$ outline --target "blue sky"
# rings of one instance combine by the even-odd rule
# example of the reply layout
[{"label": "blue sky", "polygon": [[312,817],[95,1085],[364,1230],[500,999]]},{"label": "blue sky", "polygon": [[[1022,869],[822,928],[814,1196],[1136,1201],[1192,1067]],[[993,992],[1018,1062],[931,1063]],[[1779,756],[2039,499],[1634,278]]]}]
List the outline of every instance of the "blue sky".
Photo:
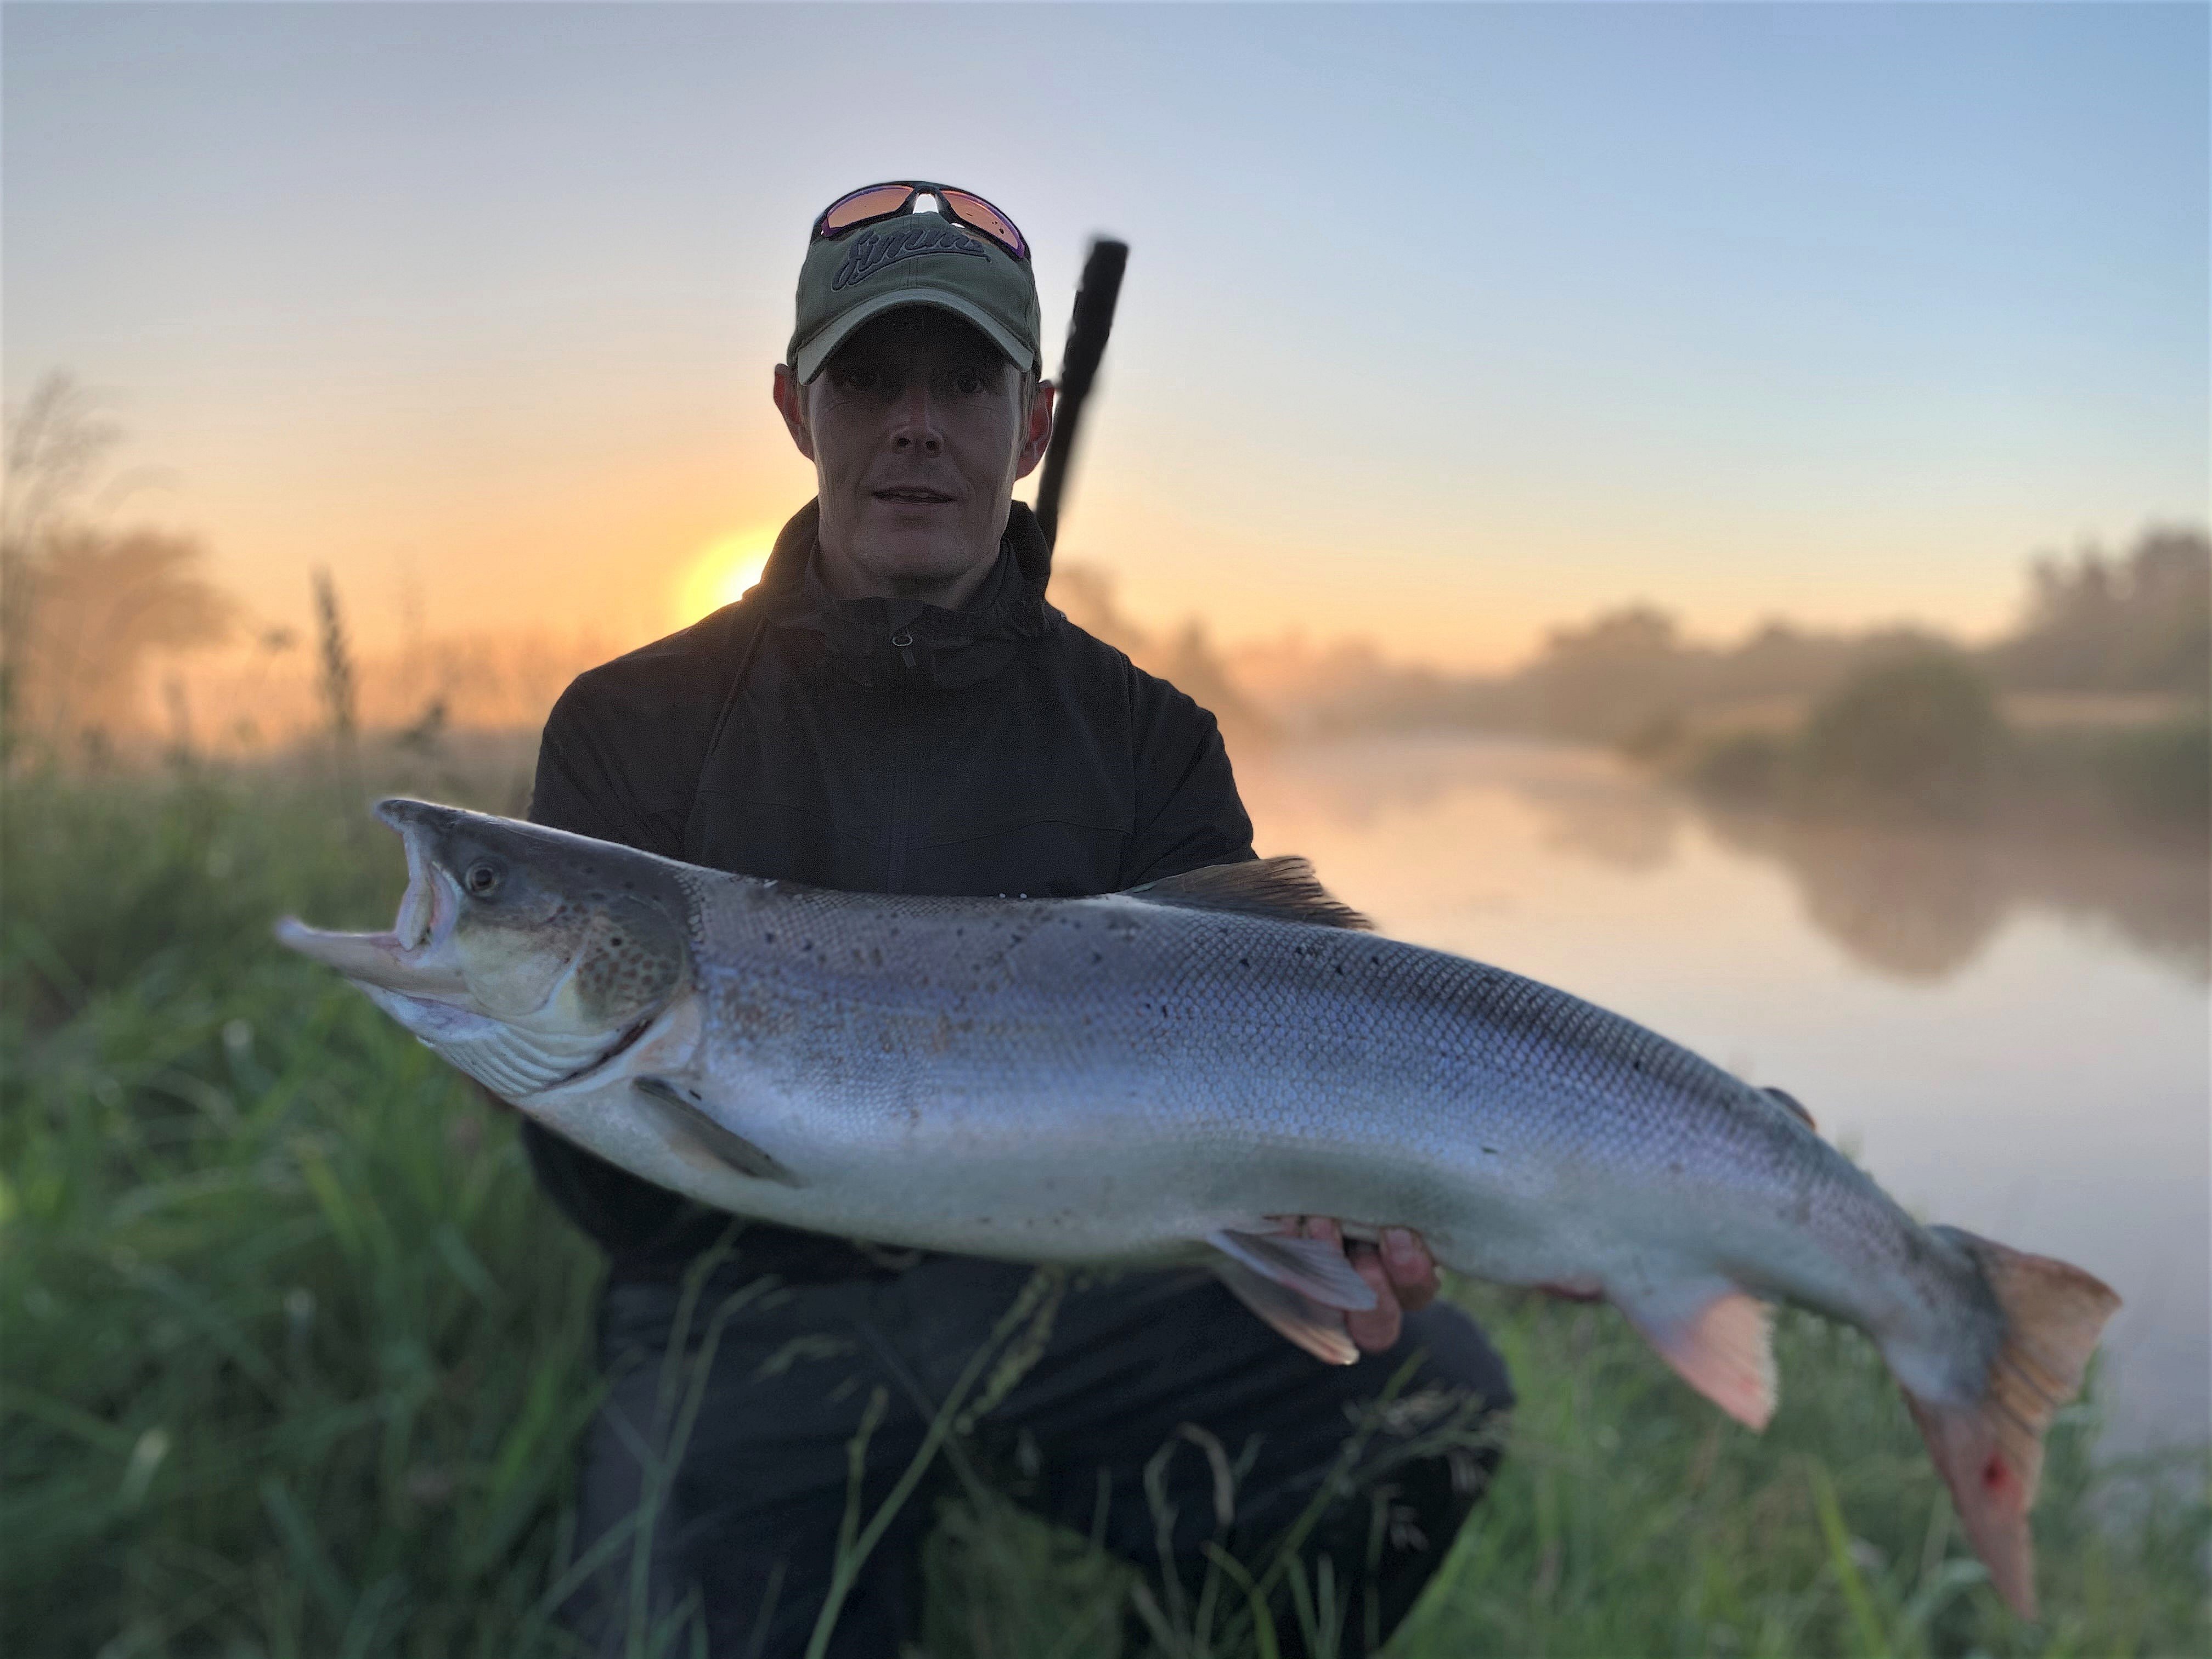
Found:
[{"label": "blue sky", "polygon": [[779,521],[810,489],[765,398],[811,215],[852,185],[912,173],[974,186],[1011,212],[1037,248],[1053,358],[1085,237],[1103,228],[1133,244],[1126,295],[1069,520],[1067,554],[1109,566],[1146,617],[1204,612],[1228,636],[1361,631],[1439,661],[1506,661],[1595,605],[1651,597],[1716,631],[1776,611],[1839,623],[1908,615],[1988,629],[2010,614],[2030,553],[2207,514],[2208,10],[2193,6],[899,7],[9,4],[5,13],[0,367],[11,399],[51,367],[99,386],[172,485],[138,507],[206,537],[221,574],[273,617],[297,613],[312,562],[374,593],[402,567],[426,580],[434,627],[596,617],[644,638],[701,550]]}]

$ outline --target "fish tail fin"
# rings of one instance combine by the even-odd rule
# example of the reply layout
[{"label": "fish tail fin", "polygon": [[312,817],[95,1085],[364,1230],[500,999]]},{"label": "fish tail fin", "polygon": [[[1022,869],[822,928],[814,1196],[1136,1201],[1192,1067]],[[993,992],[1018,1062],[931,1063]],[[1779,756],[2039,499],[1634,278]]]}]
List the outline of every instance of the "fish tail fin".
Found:
[{"label": "fish tail fin", "polygon": [[1966,1250],[1996,1302],[2002,1321],[2002,1336],[1977,1398],[1963,1401],[1923,1397],[1905,1388],[1907,1405],[1950,1492],[1969,1542],[1986,1565],[1999,1594],[2023,1619],[2035,1616],[2033,1542],[2027,1518],[2040,1479],[2045,1433],[2057,1411],[2077,1393],[2100,1331],[2121,1299],[2095,1277],[2065,1262],[2016,1250],[1954,1228],[1931,1230]]}]

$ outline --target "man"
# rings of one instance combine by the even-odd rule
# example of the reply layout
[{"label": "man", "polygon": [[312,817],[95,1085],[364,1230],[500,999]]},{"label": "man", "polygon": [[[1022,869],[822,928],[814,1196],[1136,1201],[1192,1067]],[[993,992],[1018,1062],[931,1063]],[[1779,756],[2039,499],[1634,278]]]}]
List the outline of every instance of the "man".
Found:
[{"label": "man", "polygon": [[[717,868],[844,890],[955,895],[1091,896],[1252,854],[1249,827],[1212,717],[1054,612],[1042,593],[1049,550],[1012,486],[1042,459],[1053,422],[1029,252],[1011,221],[967,191],[902,183],[853,192],[817,219],[799,282],[796,326],[773,396],[819,490],[785,528],[754,591],[691,628],[580,677],[545,726],[532,815],[539,822]],[[611,1386],[586,1452],[571,1620],[601,1652],[672,1634],[672,1652],[799,1653],[828,1597],[854,1461],[864,1522],[912,1462],[933,1414],[1030,1279],[1022,1266],[907,1252],[732,1220],[629,1176],[527,1125],[532,1164],[557,1203],[611,1252],[599,1349]],[[1414,1235],[1352,1251],[1380,1305],[1352,1326],[1361,1363],[1331,1368],[1283,1340],[1202,1272],[1080,1279],[1033,1329],[1033,1363],[975,1425],[957,1461],[1007,1463],[1025,1502],[1152,1570],[1170,1609],[1206,1574],[1210,1543],[1256,1562],[1310,1509],[1319,1516],[1296,1540],[1310,1583],[1326,1563],[1349,1653],[1386,1637],[1438,1563],[1496,1457],[1472,1431],[1510,1402],[1503,1365],[1463,1314],[1431,1306],[1435,1268]],[[915,1627],[919,1549],[930,1505],[916,1494],[898,1510],[841,1605],[833,1652],[892,1656]],[[1340,1492],[1320,1484],[1364,1416],[1368,1447]]]}]

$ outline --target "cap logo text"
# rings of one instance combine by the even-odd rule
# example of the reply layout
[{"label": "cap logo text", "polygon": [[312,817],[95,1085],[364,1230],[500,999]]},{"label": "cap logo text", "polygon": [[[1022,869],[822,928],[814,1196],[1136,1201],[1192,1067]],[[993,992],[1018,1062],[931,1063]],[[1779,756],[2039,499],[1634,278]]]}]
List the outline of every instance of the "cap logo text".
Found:
[{"label": "cap logo text", "polygon": [[873,230],[866,231],[854,240],[831,281],[833,292],[867,278],[890,264],[922,255],[950,253],[988,259],[988,254],[978,240],[947,226],[915,226],[881,234]]}]

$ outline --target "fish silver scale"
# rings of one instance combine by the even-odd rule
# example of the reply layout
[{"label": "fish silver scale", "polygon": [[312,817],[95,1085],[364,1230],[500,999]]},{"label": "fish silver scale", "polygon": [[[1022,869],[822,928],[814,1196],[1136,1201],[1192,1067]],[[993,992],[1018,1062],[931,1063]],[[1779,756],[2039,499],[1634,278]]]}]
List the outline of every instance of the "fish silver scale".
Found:
[{"label": "fish silver scale", "polygon": [[1963,1256],[1913,1222],[1863,1173],[1763,1092],[1629,1020],[1498,968],[1360,933],[1152,902],[1131,896],[1030,902],[839,894],[687,872],[705,1024],[696,1064],[712,1111],[799,1172],[821,1171],[814,1191],[744,1193],[748,1212],[929,1248],[1069,1260],[1177,1258],[1211,1231],[1306,1212],[1420,1230],[1444,1264],[1506,1283],[1604,1285],[1620,1300],[1686,1274],[1729,1281],[1875,1328],[1925,1335],[1984,1293]]}]

